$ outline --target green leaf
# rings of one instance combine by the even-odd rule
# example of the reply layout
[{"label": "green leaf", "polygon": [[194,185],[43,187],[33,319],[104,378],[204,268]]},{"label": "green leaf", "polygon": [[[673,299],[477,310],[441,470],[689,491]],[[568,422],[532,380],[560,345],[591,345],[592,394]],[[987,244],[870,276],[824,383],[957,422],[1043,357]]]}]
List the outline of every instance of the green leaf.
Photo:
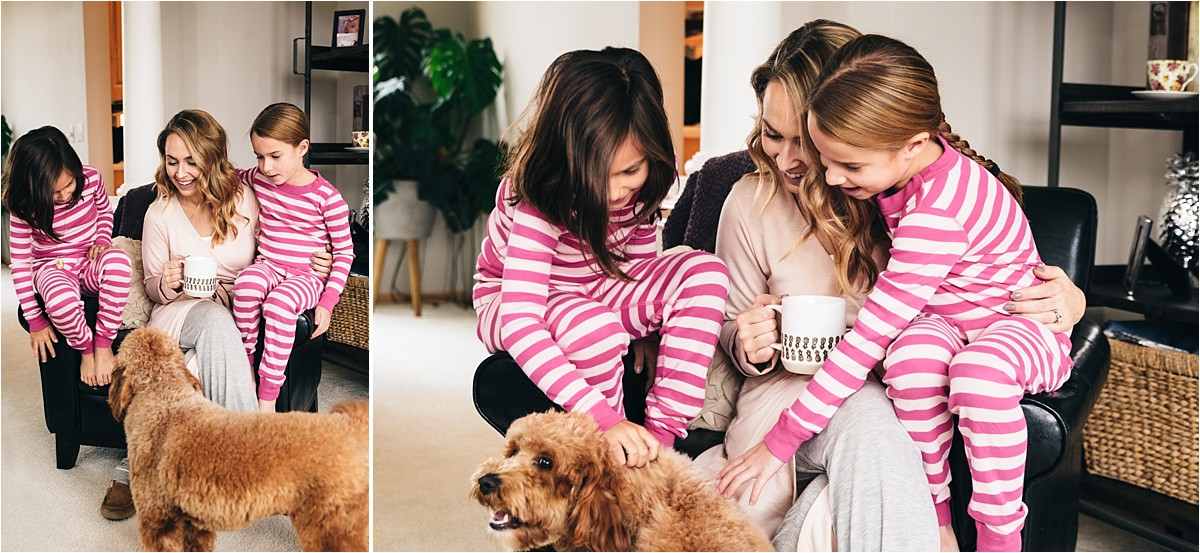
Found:
[{"label": "green leaf", "polygon": [[502,79],[502,67],[495,55],[490,39],[479,39],[466,42],[461,34],[452,34],[447,31],[439,30],[431,47],[425,71],[438,95],[471,116],[478,114],[493,103]]}]

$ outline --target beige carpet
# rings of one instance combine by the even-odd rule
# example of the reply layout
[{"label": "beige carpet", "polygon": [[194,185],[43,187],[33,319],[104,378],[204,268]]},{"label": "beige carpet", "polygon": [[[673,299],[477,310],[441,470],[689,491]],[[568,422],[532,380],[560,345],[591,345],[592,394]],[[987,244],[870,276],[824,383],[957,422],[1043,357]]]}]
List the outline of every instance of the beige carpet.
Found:
[{"label": "beige carpet", "polygon": [[376,306],[372,323],[373,360],[374,548],[379,551],[496,551],[486,536],[488,513],[467,497],[469,477],[481,460],[499,453],[503,438],[478,416],[472,404],[471,385],[474,369],[487,354],[474,333],[474,311],[451,305],[426,306],[421,318],[414,317],[409,304]]},{"label": "beige carpet", "polygon": [[[503,440],[477,415],[471,400],[471,376],[486,353],[475,336],[474,311],[450,305],[426,306],[422,317],[413,317],[409,304],[377,306],[373,319],[374,413],[374,544],[376,551],[496,551],[486,536],[486,511],[467,498],[468,478],[482,459],[498,454]],[[1077,551],[1162,551],[1159,547],[1097,520],[1081,515]]]},{"label": "beige carpet", "polygon": [[[82,446],[76,466],[68,471],[55,468],[54,439],[46,428],[40,391],[39,371],[28,344],[28,334],[18,325],[16,301],[9,269],[4,267],[0,276],[0,343],[3,351],[0,363],[0,429],[2,433],[0,452],[0,547],[5,551],[139,551],[136,517],[118,523],[102,519],[98,509],[115,467],[123,455],[123,450]],[[286,517],[276,516],[240,531],[219,533],[216,545],[217,551],[298,551],[300,546]],[[320,411],[327,411],[335,402],[345,399],[368,397],[368,378],[325,362],[318,394]]]}]

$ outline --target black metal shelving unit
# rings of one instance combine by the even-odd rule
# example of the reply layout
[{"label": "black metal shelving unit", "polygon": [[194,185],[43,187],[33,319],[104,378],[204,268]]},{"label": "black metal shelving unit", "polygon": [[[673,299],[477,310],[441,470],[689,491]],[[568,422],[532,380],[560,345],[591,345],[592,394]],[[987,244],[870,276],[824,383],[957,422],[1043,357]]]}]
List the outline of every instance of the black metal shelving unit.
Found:
[{"label": "black metal shelving unit", "polygon": [[[1067,2],[1057,0],[1054,7],[1054,25],[1052,71],[1052,103],[1050,120],[1048,186],[1059,186],[1062,126],[1074,126],[1182,131],[1182,151],[1197,152],[1198,101],[1195,97],[1168,101],[1139,99],[1132,93],[1142,88],[1098,84],[1063,83],[1063,69]],[[1080,508],[1082,512],[1172,550],[1197,550],[1197,506],[1186,502],[1108,478],[1087,474],[1085,469],[1082,481]],[[1142,314],[1150,319],[1196,327],[1198,318],[1196,289],[1181,295],[1159,282],[1139,281],[1136,298],[1128,298],[1120,281],[1126,267],[1120,265],[1096,266],[1087,296],[1088,305],[1107,307]]]},{"label": "black metal shelving unit", "polygon": [[[365,44],[351,47],[334,48],[312,44],[312,2],[306,2],[306,20],[304,37],[295,39],[304,41],[303,71],[298,71],[293,62],[293,73],[304,76],[304,111],[311,121],[313,116],[311,92],[312,71],[342,71],[368,73],[370,68],[369,45]],[[341,165],[350,164],[365,165],[369,163],[369,153],[364,151],[352,151],[347,149],[354,145],[350,142],[338,142],[332,143],[312,142],[307,160],[309,165]]]},{"label": "black metal shelving unit", "polygon": [[[363,84],[369,84],[367,75],[370,69],[370,48],[368,44],[336,48],[312,44],[312,1],[306,3],[305,35],[293,40],[293,74],[304,76],[304,110],[311,123],[314,115],[312,107],[312,75],[314,71],[339,71],[363,73]],[[368,151],[354,151],[347,149],[354,145],[350,142],[311,142],[305,165],[369,165],[370,156]],[[368,372],[369,353],[365,350],[351,345],[327,341],[322,354],[323,360],[364,375]],[[299,70],[295,44],[298,40],[303,42],[303,69]]]}]

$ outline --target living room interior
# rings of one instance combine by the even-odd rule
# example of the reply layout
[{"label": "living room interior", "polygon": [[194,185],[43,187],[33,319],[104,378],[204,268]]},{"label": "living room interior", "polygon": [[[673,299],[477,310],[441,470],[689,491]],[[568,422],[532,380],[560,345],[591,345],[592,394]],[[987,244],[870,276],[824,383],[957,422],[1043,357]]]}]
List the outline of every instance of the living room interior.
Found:
[{"label": "living room interior", "polygon": [[[490,38],[504,67],[504,81],[494,108],[482,116],[481,131],[493,139],[517,117],[550,59],[567,50],[615,45],[643,49],[659,71],[666,90],[666,103],[678,141],[699,139],[697,159],[742,149],[756,105],[747,83],[750,68],[760,63],[781,36],[808,20],[825,17],[862,30],[896,37],[915,46],[937,70],[947,118],[964,138],[1029,187],[1049,184],[1082,190],[1094,198],[1099,209],[1094,265],[1087,317],[1098,322],[1150,319],[1184,322],[1183,330],[1196,334],[1194,275],[1190,298],[1178,299],[1151,275],[1136,286],[1140,298],[1164,297],[1165,307],[1111,297],[1129,260],[1131,232],[1139,214],[1155,215],[1173,183],[1164,180],[1168,157],[1195,149],[1196,101],[1136,104],[1130,90],[1145,90],[1151,2],[1091,3],[778,2],[570,3],[551,11],[539,3],[418,2],[435,27],[447,27],[473,38]],[[397,370],[377,374],[375,413],[375,540],[382,549],[492,549],[486,538],[487,513],[466,499],[467,479],[479,461],[498,454],[503,439],[478,416],[470,394],[474,370],[486,355],[475,334],[475,315],[469,304],[470,275],[477,249],[450,256],[455,238],[441,223],[421,242],[420,278],[421,310],[412,304],[409,263],[394,246],[385,259],[377,258],[374,331],[400,337],[395,346],[376,351],[376,361]],[[1196,413],[1185,409],[1161,431],[1166,467],[1142,470],[1141,480],[1128,475],[1143,459],[1102,445],[1084,431],[1084,462],[1107,477],[1087,473],[1080,494],[1086,504],[1063,506],[1080,512],[1077,550],[1186,550],[1196,548],[1196,493],[1186,484],[1195,466]],[[687,20],[701,11],[705,68],[699,124],[685,129],[671,97],[684,89],[684,60]],[[1156,114],[1157,123],[1090,120],[1069,109],[1089,110],[1110,99],[1070,97],[1079,90],[1065,83],[1098,84],[1101,94],[1122,94],[1113,109]],[[1184,390],[1157,399],[1165,405],[1189,405],[1188,394],[1195,394],[1196,356],[1182,353]],[[410,4],[377,1],[372,18],[398,17]],[[1102,397],[1091,418],[1111,417],[1117,399]],[[1156,471],[1179,473],[1168,486],[1147,481]],[[482,237],[479,221],[463,241],[478,245]],[[679,160],[682,184],[693,165],[691,155]],[[673,47],[657,44],[663,34],[681,38]]]},{"label": "living room interior", "polygon": [[[154,141],[169,116],[185,108],[200,108],[212,114],[227,131],[231,161],[241,169],[256,165],[247,130],[257,113],[272,102],[286,101],[310,110],[312,142],[335,144],[340,153],[312,159],[314,168],[336,185],[353,212],[361,212],[368,175],[367,153],[352,151],[352,128],[366,124],[353,118],[363,99],[355,97],[355,86],[365,93],[369,66],[365,33],[358,39],[354,70],[312,71],[306,91],[304,39],[308,22],[311,44],[328,48],[334,36],[335,11],[368,10],[368,2],[290,2],[4,2],[3,9],[3,114],[14,135],[48,124],[66,131],[84,164],[100,167],[111,196],[123,196],[127,190],[152,182],[160,158]],[[100,517],[99,506],[125,450],[83,444],[72,469],[56,469],[56,435],[47,432],[38,364],[28,348],[28,336],[19,324],[8,258],[2,271],[3,411],[2,541],[4,550],[139,550],[137,517],[115,522]],[[326,353],[340,347],[341,355],[320,358],[315,410],[326,413],[340,400],[369,398],[366,346],[370,327],[364,275],[356,311],[336,312],[353,304],[355,292],[348,287],[335,313],[329,340],[320,343]],[[299,543],[287,517],[275,516],[241,531],[222,533],[216,541],[219,550],[276,551],[298,550]],[[368,255],[363,249],[361,265],[367,267]]]}]

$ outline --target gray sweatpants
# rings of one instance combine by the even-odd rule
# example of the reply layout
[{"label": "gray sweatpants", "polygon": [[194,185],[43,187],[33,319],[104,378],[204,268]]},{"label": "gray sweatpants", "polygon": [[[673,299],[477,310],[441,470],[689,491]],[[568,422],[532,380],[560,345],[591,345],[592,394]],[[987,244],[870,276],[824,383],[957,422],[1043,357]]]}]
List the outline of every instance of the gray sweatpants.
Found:
[{"label": "gray sweatpants", "polygon": [[216,302],[205,301],[198,303],[190,309],[182,327],[179,344],[188,362],[195,358],[198,375],[205,397],[228,409],[244,412],[252,412],[258,409],[257,395],[253,377],[253,371],[248,362],[243,343],[230,311]]},{"label": "gray sweatpants", "polygon": [[[204,396],[227,409],[252,413],[258,409],[257,397],[252,370],[247,359],[243,343],[230,311],[216,302],[204,301],[196,304],[189,310],[182,327],[179,343],[188,363],[195,359]],[[129,483],[129,461],[125,457],[118,466],[114,475],[114,480]]]},{"label": "gray sweatpants", "polygon": [[787,513],[772,542],[778,551],[795,551],[801,526],[816,497],[827,483],[838,551],[937,551],[940,547],[938,528],[927,479],[923,470],[919,451],[899,422],[882,386],[873,380],[869,380],[860,390],[852,395],[837,409],[826,429],[802,445],[795,456],[799,483],[818,472]]}]

